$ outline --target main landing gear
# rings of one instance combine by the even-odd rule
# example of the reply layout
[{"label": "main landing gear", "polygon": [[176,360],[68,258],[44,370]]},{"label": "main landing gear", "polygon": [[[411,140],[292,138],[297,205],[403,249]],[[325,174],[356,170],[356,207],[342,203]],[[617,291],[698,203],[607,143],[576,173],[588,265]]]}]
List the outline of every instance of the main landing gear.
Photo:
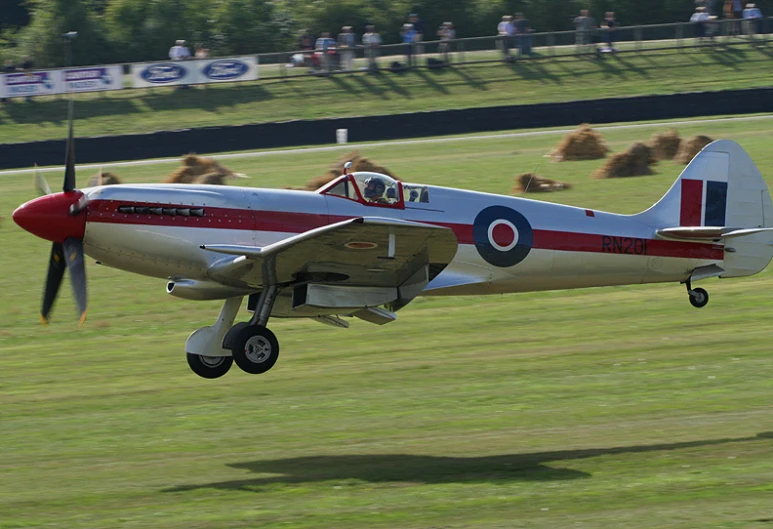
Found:
[{"label": "main landing gear", "polygon": [[701,288],[692,289],[690,279],[685,282],[691,305],[697,308],[701,308],[707,305],[709,301],[709,296],[707,291]]},{"label": "main landing gear", "polygon": [[278,359],[279,345],[275,335],[266,326],[279,289],[274,285],[264,287],[259,295],[253,316],[249,322],[233,323],[243,300],[242,296],[226,300],[215,325],[198,329],[191,334],[186,343],[187,360],[190,367],[196,374],[204,378],[213,379],[218,378],[226,374],[233,363],[249,374],[262,374],[272,368]]}]

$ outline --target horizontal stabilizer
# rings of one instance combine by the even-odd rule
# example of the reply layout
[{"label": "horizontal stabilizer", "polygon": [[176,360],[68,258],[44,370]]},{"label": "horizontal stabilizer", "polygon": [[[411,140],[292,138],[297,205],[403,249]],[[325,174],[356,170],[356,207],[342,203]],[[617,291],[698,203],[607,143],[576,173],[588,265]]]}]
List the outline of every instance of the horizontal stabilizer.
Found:
[{"label": "horizontal stabilizer", "polygon": [[725,239],[744,236],[764,232],[773,232],[773,228],[745,228],[698,226],[691,226],[687,227],[674,227],[658,229],[656,234],[661,238],[674,240],[697,241]]}]

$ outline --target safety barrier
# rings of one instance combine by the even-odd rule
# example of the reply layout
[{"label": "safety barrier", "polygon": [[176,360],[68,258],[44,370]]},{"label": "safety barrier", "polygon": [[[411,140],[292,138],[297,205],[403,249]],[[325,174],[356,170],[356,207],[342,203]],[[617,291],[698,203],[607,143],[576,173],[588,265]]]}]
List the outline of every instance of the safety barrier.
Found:
[{"label": "safety barrier", "polygon": [[590,54],[651,52],[686,48],[749,45],[760,46],[770,44],[773,28],[773,17],[754,20],[711,20],[700,26],[694,23],[680,23],[595,29],[588,31],[538,32],[510,37],[491,36],[448,40],[439,40],[410,44],[396,44],[367,48],[360,45],[352,49],[300,50],[244,56],[184,61],[163,61],[11,73],[0,75],[0,97],[7,98],[62,94],[69,91],[80,92],[227,82],[240,82],[308,75],[331,75],[353,71],[391,70],[397,72],[416,67],[440,68],[449,65],[466,65],[479,63],[571,57]]}]

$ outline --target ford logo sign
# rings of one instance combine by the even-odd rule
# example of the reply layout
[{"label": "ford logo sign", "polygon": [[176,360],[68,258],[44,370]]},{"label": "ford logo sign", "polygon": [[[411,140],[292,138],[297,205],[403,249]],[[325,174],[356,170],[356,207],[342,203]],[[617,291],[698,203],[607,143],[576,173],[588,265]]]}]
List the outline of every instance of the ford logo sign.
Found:
[{"label": "ford logo sign", "polygon": [[235,60],[218,60],[207,65],[202,72],[207,78],[214,80],[228,80],[237,78],[247,73],[249,68],[247,64],[241,61]]},{"label": "ford logo sign", "polygon": [[166,63],[152,65],[143,70],[140,75],[145,81],[156,84],[162,84],[175,82],[185,77],[187,72],[186,68],[175,64]]}]

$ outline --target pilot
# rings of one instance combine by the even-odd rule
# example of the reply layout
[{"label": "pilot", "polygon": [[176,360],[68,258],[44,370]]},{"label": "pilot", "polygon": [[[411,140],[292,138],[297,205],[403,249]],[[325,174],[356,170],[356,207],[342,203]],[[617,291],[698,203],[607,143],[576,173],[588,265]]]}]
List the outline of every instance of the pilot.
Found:
[{"label": "pilot", "polygon": [[367,201],[374,203],[385,204],[389,202],[383,198],[386,186],[383,180],[377,177],[371,177],[366,181],[366,185],[364,191],[364,196]]}]

